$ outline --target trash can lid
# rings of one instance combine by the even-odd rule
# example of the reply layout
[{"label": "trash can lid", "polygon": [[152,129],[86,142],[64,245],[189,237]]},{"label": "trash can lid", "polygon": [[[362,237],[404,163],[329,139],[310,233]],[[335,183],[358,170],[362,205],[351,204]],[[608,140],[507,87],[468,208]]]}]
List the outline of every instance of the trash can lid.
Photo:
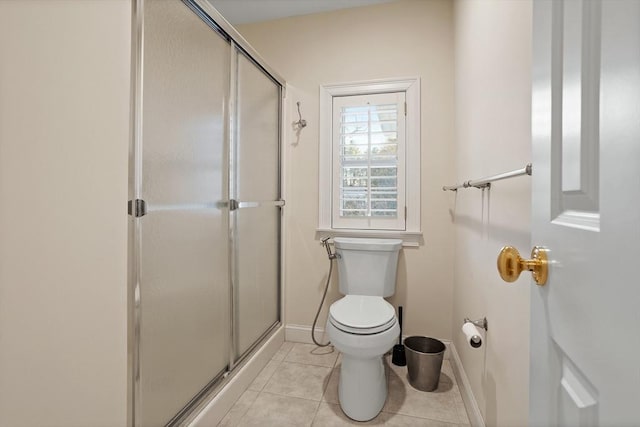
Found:
[{"label": "trash can lid", "polygon": [[395,320],[395,311],[392,305],[379,296],[348,295],[332,304],[330,308],[330,315],[333,319],[341,324],[351,328],[366,329],[375,328],[389,323]]}]

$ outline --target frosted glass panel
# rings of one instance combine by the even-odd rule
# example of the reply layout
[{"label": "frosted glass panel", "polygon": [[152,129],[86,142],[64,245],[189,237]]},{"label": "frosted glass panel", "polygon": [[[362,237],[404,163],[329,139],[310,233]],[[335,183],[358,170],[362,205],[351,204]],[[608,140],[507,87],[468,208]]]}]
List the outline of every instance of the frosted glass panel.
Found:
[{"label": "frosted glass panel", "polygon": [[[260,207],[241,209],[234,212],[235,277],[234,284],[235,288],[236,356],[243,355],[279,318],[279,295],[280,209],[268,204]],[[242,54],[238,54],[236,151],[235,198],[240,201],[273,201],[280,199],[279,178],[279,114],[280,90],[278,86]]]},{"label": "frosted glass panel", "polygon": [[147,201],[148,214],[141,220],[141,304],[140,363],[141,371],[139,419],[144,426],[164,425],[211,381],[227,368],[230,349],[230,289],[228,273],[228,210],[225,206],[228,168],[225,153],[223,107],[228,94],[230,45],[179,1],[147,1],[145,7],[142,197]]},{"label": "frosted glass panel", "polygon": [[238,170],[237,174],[236,195],[239,200],[274,200],[279,198],[279,86],[244,56],[239,53],[238,58],[238,77],[237,148]]},{"label": "frosted glass panel", "polygon": [[236,236],[237,252],[237,291],[236,305],[237,309],[235,319],[237,323],[236,335],[237,351],[237,356],[243,355],[278,319],[279,277],[279,231],[280,209],[272,206],[243,209],[235,211],[237,228]]}]

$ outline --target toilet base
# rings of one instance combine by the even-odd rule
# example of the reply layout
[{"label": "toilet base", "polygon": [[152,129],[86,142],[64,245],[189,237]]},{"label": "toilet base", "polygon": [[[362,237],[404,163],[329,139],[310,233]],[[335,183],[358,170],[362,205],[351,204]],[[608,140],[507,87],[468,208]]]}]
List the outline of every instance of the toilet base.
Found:
[{"label": "toilet base", "polygon": [[357,421],[367,421],[376,417],[382,409],[385,403],[387,395],[387,381],[382,356],[370,358],[360,358],[348,355],[343,353],[338,391],[340,405],[344,413],[350,418]]}]

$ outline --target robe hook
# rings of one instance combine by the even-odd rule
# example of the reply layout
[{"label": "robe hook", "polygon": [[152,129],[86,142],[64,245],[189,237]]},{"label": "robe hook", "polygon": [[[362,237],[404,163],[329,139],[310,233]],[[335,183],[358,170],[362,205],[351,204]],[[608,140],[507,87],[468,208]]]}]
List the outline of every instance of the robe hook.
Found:
[{"label": "robe hook", "polygon": [[297,104],[297,109],[299,117],[299,120],[295,122],[294,123],[294,124],[298,129],[299,130],[307,126],[307,121],[302,118],[300,108],[300,103],[299,101],[295,104]]}]

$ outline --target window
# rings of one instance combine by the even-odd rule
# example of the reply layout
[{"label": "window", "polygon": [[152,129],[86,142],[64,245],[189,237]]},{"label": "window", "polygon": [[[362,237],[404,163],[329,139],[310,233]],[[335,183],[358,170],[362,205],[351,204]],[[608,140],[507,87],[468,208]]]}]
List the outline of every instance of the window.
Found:
[{"label": "window", "polygon": [[332,202],[336,208],[332,210],[332,228],[373,229],[383,229],[404,230],[404,178],[405,117],[404,112],[405,92],[395,93],[333,97],[332,142]]},{"label": "window", "polygon": [[337,235],[344,234],[377,237],[399,237],[406,241],[417,242],[420,235],[420,180],[419,79],[406,79],[393,81],[380,81],[339,85],[321,86],[320,189],[319,234],[324,235]]}]

